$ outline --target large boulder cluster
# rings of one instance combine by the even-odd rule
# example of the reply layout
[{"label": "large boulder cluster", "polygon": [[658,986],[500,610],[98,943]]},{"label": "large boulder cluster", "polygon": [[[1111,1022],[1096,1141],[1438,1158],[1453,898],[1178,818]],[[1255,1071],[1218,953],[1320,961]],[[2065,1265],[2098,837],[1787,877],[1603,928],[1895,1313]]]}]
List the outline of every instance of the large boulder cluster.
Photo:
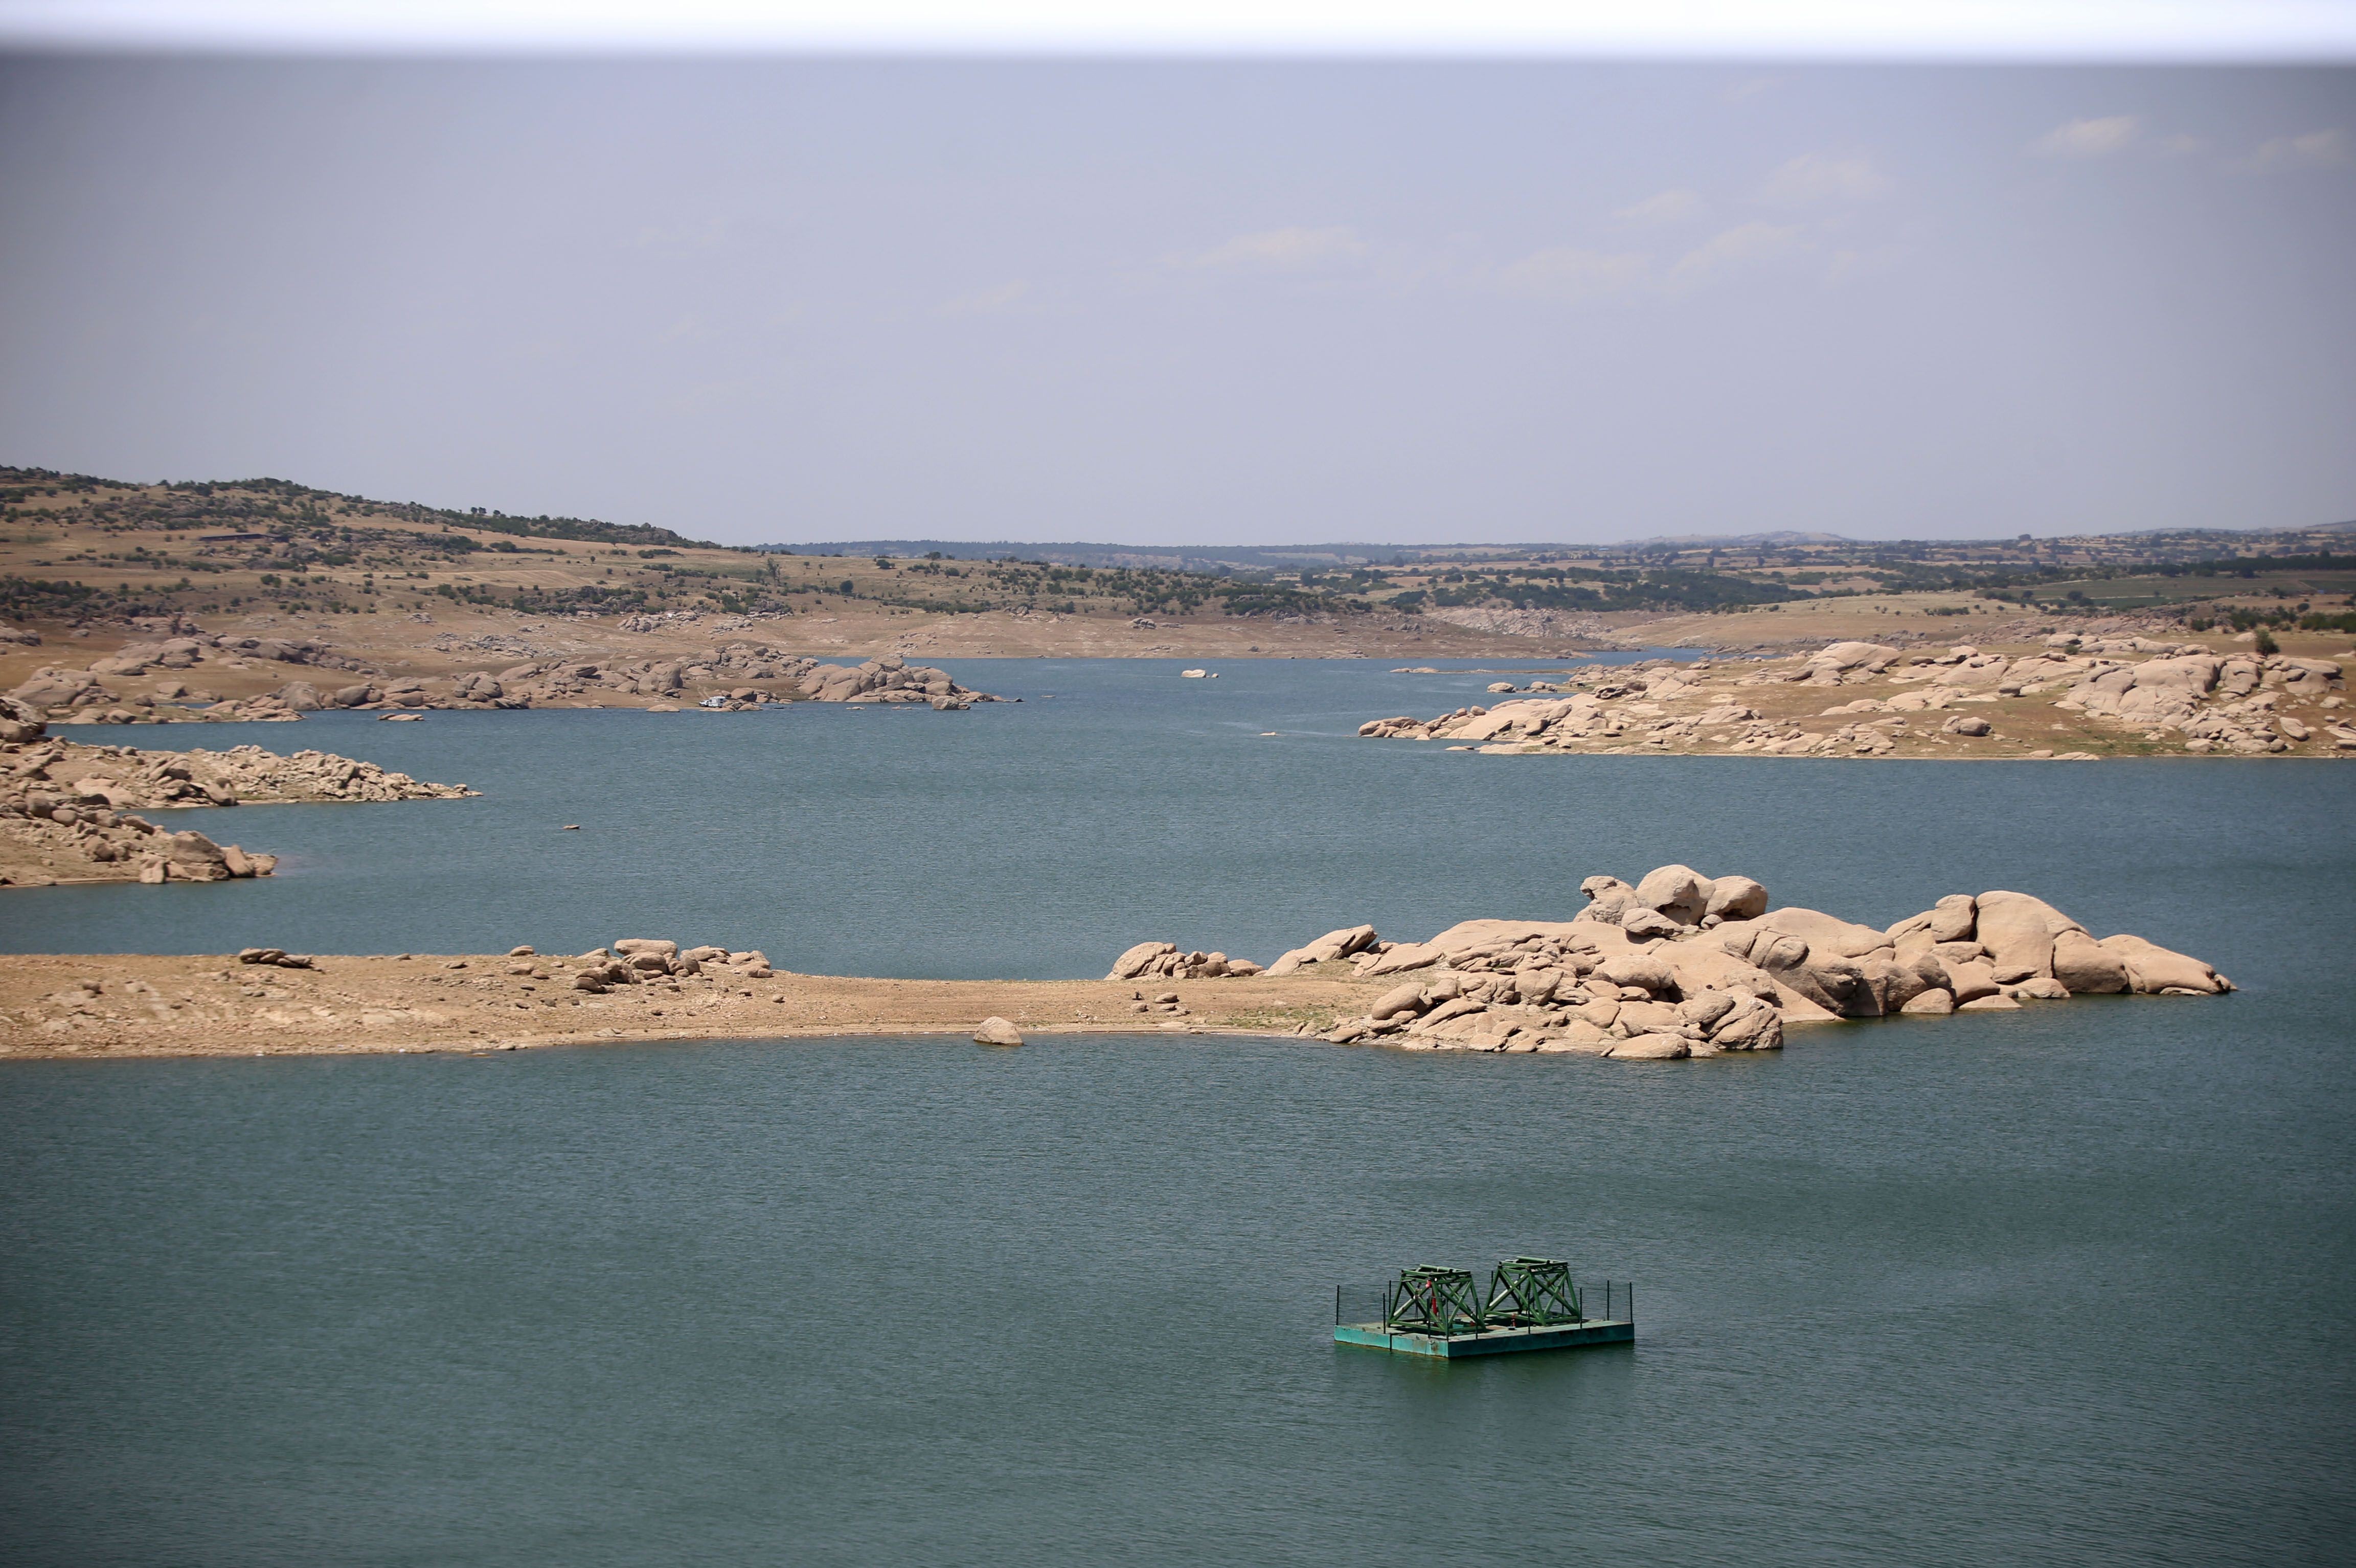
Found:
[{"label": "large boulder cluster", "polygon": [[372,763],[309,749],[281,756],[248,743],[219,752],[199,749],[174,752],[116,745],[76,745],[52,736],[39,744],[4,752],[11,783],[58,785],[71,804],[132,810],[302,802],[379,802],[467,797],[476,794],[465,785],[422,781]]},{"label": "large boulder cluster", "polygon": [[977,701],[994,701],[1001,699],[960,687],[945,671],[930,667],[910,666],[900,656],[886,656],[852,667],[817,665],[801,677],[798,688],[800,696],[825,702],[926,703],[937,709],[961,709]]},{"label": "large boulder cluster", "polygon": [[1118,958],[1106,978],[1114,982],[1150,978],[1196,979],[1250,976],[1262,973],[1260,965],[1245,960],[1229,958],[1223,953],[1188,952],[1169,942],[1143,942],[1130,948]]},{"label": "large boulder cluster", "polygon": [[[1484,752],[1699,750],[1805,756],[1882,756],[1914,748],[2005,739],[1987,706],[2031,699],[2056,715],[2072,715],[2112,730],[2139,731],[2145,741],[2179,741],[2183,751],[2245,755],[2356,752],[2356,729],[2338,715],[2345,706],[2343,671],[2336,660],[2231,653],[2139,637],[2084,641],[2056,634],[2029,652],[2008,656],[1967,645],[1914,654],[1883,644],[1847,641],[1783,661],[1661,661],[1590,669],[1563,683],[1535,682],[1519,697],[1509,682],[1491,685],[1505,699],[1419,720],[1403,715],[1367,721],[1358,732],[1369,738],[1435,740]],[[1791,712],[1799,691],[1833,688],[1880,688],[1819,709]],[[2093,752],[2062,752],[2061,760],[2091,759]],[[2054,756],[2050,746],[2016,754]]]},{"label": "large boulder cluster", "polygon": [[216,881],[273,874],[277,858],[220,844],[196,831],[169,832],[140,816],[121,812],[70,789],[58,791],[34,786],[0,795],[0,886],[37,887],[80,881],[134,881],[156,885],[168,881]]},{"label": "large boulder cluster", "polygon": [[43,733],[40,723],[0,698],[0,720],[23,739],[0,741],[0,885],[46,886],[63,881],[212,881],[272,874],[276,858],[219,844],[198,831],[166,832],[132,811],[289,802],[370,802],[469,796],[467,787],[420,781],[369,763],[310,750],[282,757],[248,744],[225,752],[145,752],[132,746],[82,746]]},{"label": "large boulder cluster", "polygon": [[[1611,875],[1590,877],[1580,886],[1588,903],[1571,922],[1468,920],[1422,943],[1386,942],[1365,924],[1333,931],[1270,965],[1271,976],[1347,961],[1353,979],[1398,978],[1363,1017],[1340,1022],[1323,1038],[1425,1049],[1581,1052],[1624,1060],[1665,1060],[1780,1048],[1789,1025],[2008,1009],[2087,994],[2216,995],[2234,988],[2209,965],[2127,933],[2096,939],[2084,926],[2034,896],[2006,891],[1949,895],[1921,913],[1879,929],[1801,907],[1771,908],[1767,888],[1747,876],[1706,877],[1686,865],[1658,867],[1633,885]],[[1167,944],[1133,947],[1108,978],[1141,977],[1170,951]]]},{"label": "large boulder cluster", "polygon": [[[683,949],[669,939],[630,938],[578,955],[570,971],[570,983],[575,990],[600,995],[617,987],[652,984],[707,973],[749,979],[768,979],[775,975],[765,955],[757,950],[734,952],[722,946],[703,945]],[[541,978],[554,977],[526,946],[512,951],[509,958],[523,962],[514,972],[526,975],[539,969]]]}]

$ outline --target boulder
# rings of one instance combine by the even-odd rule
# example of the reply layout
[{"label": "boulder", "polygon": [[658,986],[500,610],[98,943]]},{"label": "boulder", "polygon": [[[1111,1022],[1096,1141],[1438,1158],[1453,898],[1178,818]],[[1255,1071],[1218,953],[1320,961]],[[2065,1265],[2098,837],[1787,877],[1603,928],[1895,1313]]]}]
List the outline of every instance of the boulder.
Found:
[{"label": "boulder", "polygon": [[1397,973],[1403,973],[1439,964],[1446,955],[1439,946],[1429,944],[1399,944],[1382,954],[1361,973],[1362,977],[1377,977]]},{"label": "boulder", "polygon": [[[1143,942],[1126,950],[1118,959],[1105,978],[1109,981],[1119,981],[1136,978],[1155,965],[1157,960],[1177,953],[1176,944],[1166,942]],[[1272,973],[1289,973],[1280,961]]]},{"label": "boulder", "polygon": [[1762,884],[1745,877],[1730,876],[1715,879],[1710,884],[1710,891],[1704,913],[1705,919],[1714,916],[1722,921],[1751,920],[1764,914],[1768,906],[1769,893]]},{"label": "boulder", "polygon": [[1921,992],[1905,1003],[1899,1010],[1901,1014],[1911,1016],[1944,1016],[1954,1012],[1957,1005],[1953,992],[1944,988],[1934,988]]},{"label": "boulder", "polygon": [[178,880],[206,881],[230,880],[232,874],[222,848],[204,835],[192,831],[166,835],[163,842],[163,852],[172,878]]},{"label": "boulder", "polygon": [[1945,965],[1952,983],[1950,988],[1958,1005],[1998,994],[1998,986],[1992,968],[1985,963],[1963,963]]},{"label": "boulder", "polygon": [[12,697],[0,696],[0,742],[19,743],[38,738],[44,734],[46,728],[45,717],[38,708]]},{"label": "boulder", "polygon": [[995,1046],[1022,1046],[1024,1042],[1024,1038],[1015,1025],[1004,1018],[993,1016],[983,1020],[972,1037],[974,1042]]},{"label": "boulder", "polygon": [[1645,907],[1637,897],[1636,890],[1615,877],[1598,875],[1584,879],[1580,884],[1580,892],[1590,901],[1580,913],[1578,919],[1617,925],[1625,911]]},{"label": "boulder", "polygon": [[1615,1021],[1616,1032],[1630,1036],[1651,1031],[1677,1032],[1680,1025],[1687,1021],[1680,1013],[1679,1005],[1663,1001],[1622,1001]]},{"label": "boulder", "polygon": [[1845,957],[1860,957],[1891,944],[1888,935],[1880,930],[1845,921],[1817,911],[1794,906],[1777,910],[1759,918],[1757,924],[1765,929],[1802,938],[1814,951],[1833,953]]},{"label": "boulder", "polygon": [[1548,1030],[1539,1036],[1536,1048],[1540,1052],[1574,1052],[1601,1056],[1619,1042],[1615,1037],[1582,1019],[1573,1019],[1562,1026],[1559,1031]]},{"label": "boulder", "polygon": [[2054,941],[2062,932],[2083,932],[2083,928],[2051,905],[2029,895],[1995,890],[1979,895],[1976,903],[1976,938],[1989,954],[1995,978],[2002,984],[2037,976],[2051,977]]},{"label": "boulder", "polygon": [[1676,1008],[1677,1019],[1708,1030],[1712,1029],[1730,1013],[1736,1009],[1738,998],[1735,994],[1724,991],[1708,991],[1686,998]]},{"label": "boulder", "polygon": [[[1703,941],[1665,944],[1649,955],[1670,968],[1682,996],[1689,998],[1715,989],[1757,997],[1781,1010],[1784,1023],[1829,1022],[1839,1016],[1795,988],[1781,982],[1775,975],[1744,958]],[[1804,960],[1806,944],[1792,938],[1773,938],[1791,943]]]},{"label": "boulder", "polygon": [[1979,997],[1958,1005],[1956,1011],[1978,1011],[2018,1010],[2022,1006],[2019,1002],[2003,995],[1997,994]]},{"label": "boulder", "polygon": [[1977,903],[1971,895],[1954,894],[1942,897],[1929,912],[1928,933],[1935,944],[1976,938]]},{"label": "boulder", "polygon": [[614,954],[634,957],[640,955],[657,955],[668,959],[676,955],[680,949],[675,942],[658,939],[620,939],[610,944]]},{"label": "boulder", "polygon": [[1834,642],[1804,660],[1804,667],[1811,672],[1823,671],[1836,675],[1854,670],[1876,672],[1888,667],[1901,656],[1901,650],[1888,645],[1855,641]]},{"label": "boulder", "polygon": [[2102,939],[2100,945],[2121,959],[2130,988],[2138,994],[2157,994],[2173,989],[2198,994],[2218,994],[2234,989],[2231,983],[2202,961],[2162,947],[2136,935],[2123,933]]},{"label": "boulder", "polygon": [[2126,963],[2120,955],[2102,945],[2082,930],[2072,930],[2055,936],[2052,961],[2052,977],[2073,994],[2114,994],[2127,991],[2131,986]]},{"label": "boulder", "polygon": [[38,669],[10,694],[17,703],[36,710],[66,706],[88,705],[91,701],[105,701],[106,691],[88,670],[44,667]]},{"label": "boulder", "polygon": [[1379,940],[1375,928],[1370,923],[1331,932],[1301,948],[1289,951],[1269,966],[1268,973],[1280,976],[1289,975],[1309,965],[1351,955],[1376,945]]},{"label": "boulder", "polygon": [[1680,1034],[1646,1032],[1612,1045],[1602,1054],[1612,1060],[1626,1061],[1661,1061],[1685,1059],[1692,1054],[1692,1043]]},{"label": "boulder", "polygon": [[1572,979],[1559,969],[1540,969],[1533,971],[1517,971],[1515,977],[1515,987],[1524,1004],[1542,1004],[1550,999],[1557,990],[1567,987]]},{"label": "boulder", "polygon": [[1684,925],[1697,925],[1708,911],[1713,888],[1711,882],[1686,865],[1671,864],[1649,872],[1633,889],[1636,901]]},{"label": "boulder", "polygon": [[1619,923],[1621,928],[1633,937],[1642,940],[1662,939],[1676,936],[1687,928],[1670,914],[1643,907],[1633,907],[1623,911]]},{"label": "boulder", "polygon": [[1776,1050],[1783,1046],[1783,1017],[1777,1008],[1756,997],[1738,997],[1736,1005],[1724,1015],[1709,1031],[1710,1043],[1720,1051]]},{"label": "boulder", "polygon": [[1878,953],[1858,961],[1865,984],[1874,1001],[1873,1016],[1890,1016],[1900,1013],[1913,997],[1931,990],[1946,988],[1949,977],[1944,965],[1925,948],[1903,957]]},{"label": "boulder", "polygon": [[1419,1012],[1424,1006],[1423,988],[1419,984],[1411,982],[1396,987],[1383,995],[1369,1010],[1367,1017],[1377,1021],[1387,1019],[1403,1013]]},{"label": "boulder", "polygon": [[2223,661],[2213,655],[2199,655],[2151,659],[2133,667],[2136,688],[2172,688],[2192,694],[2205,694],[2216,686]]},{"label": "boulder", "polygon": [[1593,972],[1616,986],[1639,987],[1654,995],[1676,994],[1678,987],[1675,975],[1667,965],[1651,954],[1629,953],[1609,957]]},{"label": "boulder", "polygon": [[1984,737],[1992,733],[1993,727],[1987,719],[1975,715],[1959,715],[1948,720],[1942,727],[1943,732],[1968,737]]}]

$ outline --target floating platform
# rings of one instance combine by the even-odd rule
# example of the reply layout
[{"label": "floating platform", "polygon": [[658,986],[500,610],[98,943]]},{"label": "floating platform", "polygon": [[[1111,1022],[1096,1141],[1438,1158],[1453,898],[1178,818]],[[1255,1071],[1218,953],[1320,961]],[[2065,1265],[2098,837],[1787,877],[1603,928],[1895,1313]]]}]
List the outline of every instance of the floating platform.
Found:
[{"label": "floating platform", "polygon": [[1437,1360],[1633,1343],[1635,1337],[1634,1287],[1622,1280],[1580,1285],[1560,1260],[1525,1256],[1501,1261],[1492,1273],[1485,1301],[1470,1272],[1450,1267],[1419,1266],[1402,1271],[1397,1283],[1382,1290],[1378,1317],[1367,1317],[1363,1296],[1358,1314],[1346,1310],[1352,1293],[1336,1286],[1333,1341]]},{"label": "floating platform", "polygon": [[1402,1330],[1387,1330],[1381,1323],[1337,1324],[1333,1329],[1334,1342],[1439,1359],[1457,1359],[1497,1354],[1633,1343],[1635,1325],[1631,1321],[1590,1320],[1580,1323],[1504,1328],[1445,1336]]}]

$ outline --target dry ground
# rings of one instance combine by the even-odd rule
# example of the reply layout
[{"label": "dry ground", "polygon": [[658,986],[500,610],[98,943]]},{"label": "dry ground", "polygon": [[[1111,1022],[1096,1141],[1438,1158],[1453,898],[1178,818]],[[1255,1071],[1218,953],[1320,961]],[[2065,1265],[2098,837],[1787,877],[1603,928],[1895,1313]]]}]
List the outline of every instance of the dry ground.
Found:
[{"label": "dry ground", "polygon": [[[1028,1033],[1202,1029],[1280,1034],[1321,1033],[1340,1018],[1362,1013],[1392,981],[1354,982],[1344,963],[1283,978],[1125,982],[921,981],[776,974],[766,980],[710,974],[585,995],[572,988],[568,961],[487,955],[317,956],[316,971],[242,965],[222,956],[45,955],[13,956],[0,965],[0,1052],[17,1058],[349,1053],[502,1049],[605,1041],[921,1033],[967,1036],[988,1016],[1009,1018]],[[1138,995],[1176,994],[1186,1012],[1136,1011]]]}]

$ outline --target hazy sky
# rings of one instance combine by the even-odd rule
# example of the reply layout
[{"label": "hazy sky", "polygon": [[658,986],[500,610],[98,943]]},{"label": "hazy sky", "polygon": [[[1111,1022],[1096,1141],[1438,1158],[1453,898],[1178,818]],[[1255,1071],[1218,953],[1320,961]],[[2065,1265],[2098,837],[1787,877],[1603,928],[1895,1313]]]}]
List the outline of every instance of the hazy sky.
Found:
[{"label": "hazy sky", "polygon": [[0,461],[142,479],[275,475],[378,496],[648,521],[734,542],[886,537],[1245,542],[1597,539],[1794,528],[1879,537],[2306,524],[2356,517],[2356,72],[2343,69],[1090,61],[378,62],[24,58],[0,62]]}]

